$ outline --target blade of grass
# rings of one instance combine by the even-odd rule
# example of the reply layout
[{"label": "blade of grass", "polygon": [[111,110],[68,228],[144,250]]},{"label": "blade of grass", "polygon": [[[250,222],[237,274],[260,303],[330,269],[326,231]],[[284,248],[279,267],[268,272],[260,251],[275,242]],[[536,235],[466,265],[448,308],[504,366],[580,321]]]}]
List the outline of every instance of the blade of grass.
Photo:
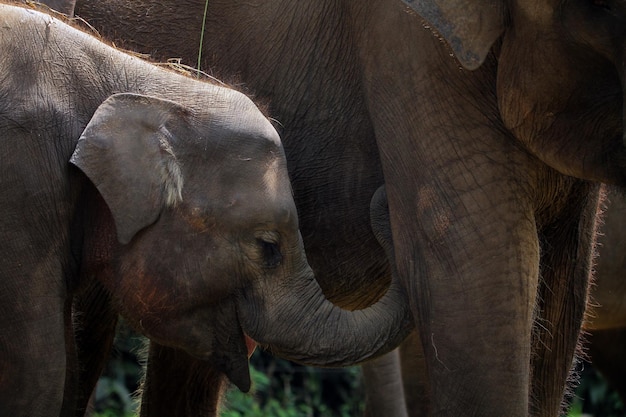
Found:
[{"label": "blade of grass", "polygon": [[206,21],[207,14],[208,10],[209,0],[206,0],[205,5],[203,16],[201,31],[200,38],[198,54],[197,71],[197,75],[198,79],[200,77],[201,69],[201,61],[203,45],[204,36]]}]

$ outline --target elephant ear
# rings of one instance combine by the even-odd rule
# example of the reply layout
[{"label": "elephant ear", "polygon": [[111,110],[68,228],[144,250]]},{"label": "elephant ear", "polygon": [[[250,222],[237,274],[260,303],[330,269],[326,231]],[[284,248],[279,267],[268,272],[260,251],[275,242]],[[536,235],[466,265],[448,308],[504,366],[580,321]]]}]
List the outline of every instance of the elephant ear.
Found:
[{"label": "elephant ear", "polygon": [[107,204],[113,216],[119,241],[123,244],[127,244],[137,232],[155,222],[164,207],[175,204],[182,199],[182,175],[170,142],[172,136],[164,124],[173,118],[186,118],[186,110],[174,102],[157,98],[133,94],[115,94],[103,102],[96,111],[80,137],[70,161],[82,171],[93,183]]},{"label": "elephant ear", "polygon": [[457,59],[466,69],[473,70],[479,67],[485,59],[491,47],[504,31],[506,10],[503,0],[403,0],[403,2],[413,9],[443,36],[452,49]]}]

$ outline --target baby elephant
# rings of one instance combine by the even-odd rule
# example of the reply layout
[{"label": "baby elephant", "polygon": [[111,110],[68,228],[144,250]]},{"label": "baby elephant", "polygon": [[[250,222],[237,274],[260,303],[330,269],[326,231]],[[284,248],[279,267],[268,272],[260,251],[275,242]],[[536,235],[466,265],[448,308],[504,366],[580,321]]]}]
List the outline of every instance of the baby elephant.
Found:
[{"label": "baby elephant", "polygon": [[[299,241],[296,212],[287,175],[285,156],[276,131],[253,103],[242,94],[224,87],[201,82],[128,56],[47,15],[21,7],[0,4],[0,237],[0,416],[45,416],[74,415],[80,340],[73,327],[72,300],[96,280],[110,292],[119,311],[137,329],[160,344],[182,349],[197,358],[219,357],[224,362],[239,364],[224,369],[235,382],[247,388],[247,350],[233,303],[224,302],[236,290],[281,263],[280,239]],[[304,260],[304,253],[292,251]]]}]

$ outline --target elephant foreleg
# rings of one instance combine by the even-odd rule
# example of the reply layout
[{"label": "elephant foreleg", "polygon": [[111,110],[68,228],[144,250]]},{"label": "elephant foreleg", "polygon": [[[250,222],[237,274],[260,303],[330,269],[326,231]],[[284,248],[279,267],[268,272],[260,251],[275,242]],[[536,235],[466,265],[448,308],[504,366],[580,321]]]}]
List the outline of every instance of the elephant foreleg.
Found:
[{"label": "elephant foreleg", "polygon": [[401,372],[402,381],[405,393],[410,393],[410,395],[405,395],[406,408],[408,413],[408,417],[425,417],[430,416],[430,396],[425,358],[421,342],[418,333],[414,331],[409,336],[399,347]]},{"label": "elephant foreleg", "polygon": [[407,410],[405,404],[405,397],[402,383],[399,352],[397,349],[389,353],[373,360],[362,365],[363,376],[365,384],[365,410],[364,417],[370,417],[385,416],[392,417],[408,417]]},{"label": "elephant foreleg", "polygon": [[166,347],[150,342],[146,372],[141,401],[141,409],[140,416],[145,417],[193,416],[216,417],[220,398],[225,386],[226,377],[207,361],[198,360],[177,349]]},{"label": "elephant foreleg", "polygon": [[[425,359],[418,333],[413,331],[397,350],[362,366],[365,383],[366,395],[366,405],[365,416],[374,416],[423,417],[427,416],[430,403],[428,389]],[[372,228],[379,242],[386,251],[393,269],[394,255],[386,191],[384,184],[376,190],[370,204],[370,213]]]},{"label": "elephant foreleg", "polygon": [[[16,416],[14,417],[61,415],[64,389],[66,382],[66,351],[63,308],[58,306],[51,297],[44,296],[23,301],[0,296],[0,309],[11,315],[11,320],[4,319],[0,326],[0,416]],[[11,289],[4,294],[11,294]]]},{"label": "elephant foreleg", "polygon": [[113,345],[118,316],[111,303],[111,298],[108,292],[103,288],[99,282],[95,281],[82,292],[76,296],[73,306],[74,325],[76,329],[76,338],[78,365],[78,379],[76,416],[83,416],[88,407],[93,392],[105,365]]},{"label": "elephant foreleg", "polygon": [[586,189],[593,186],[582,183],[577,186],[585,189],[581,192],[574,191],[565,211],[552,223],[540,230],[542,247],[540,283],[538,293],[533,334],[532,377],[532,386],[530,399],[531,415],[539,417],[551,417],[557,415],[563,406],[562,401],[578,347],[580,331],[587,301],[594,240],[596,215],[598,203],[598,193]]},{"label": "elephant foreleg", "polygon": [[408,338],[394,351],[377,359],[362,365],[365,385],[365,417],[387,416],[392,417],[426,417],[430,415],[429,407],[430,403],[425,360],[420,340],[416,332],[412,332]]}]

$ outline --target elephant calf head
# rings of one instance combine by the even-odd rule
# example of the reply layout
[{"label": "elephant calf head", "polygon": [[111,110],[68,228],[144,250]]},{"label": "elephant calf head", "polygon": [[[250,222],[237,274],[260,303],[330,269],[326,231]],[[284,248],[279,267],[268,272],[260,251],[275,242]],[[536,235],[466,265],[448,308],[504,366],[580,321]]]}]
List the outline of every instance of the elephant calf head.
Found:
[{"label": "elephant calf head", "polygon": [[[183,349],[197,358],[211,360],[244,392],[250,388],[247,360],[249,347],[243,332],[286,358],[317,365],[342,365],[355,363],[390,350],[401,341],[412,327],[405,299],[396,284],[378,303],[367,309],[354,312],[342,310],[327,300],[316,282],[306,259],[280,140],[272,126],[245,96],[230,97],[223,114],[203,115],[166,100],[132,94],[118,94],[109,98],[100,106],[81,136],[71,161],[87,175],[108,207],[112,219],[89,234],[99,239],[88,248],[89,258],[100,264],[91,269],[106,271],[100,277],[119,304],[122,314],[141,332],[162,345]],[[115,241],[103,255],[101,242],[107,234]]]},{"label": "elephant calf head", "polygon": [[[238,369],[243,373],[229,376],[243,388],[247,389],[247,352],[243,334],[239,327],[232,295],[255,279],[271,273],[283,262],[288,243],[299,239],[297,216],[286,168],[285,158],[279,137],[271,125],[247,98],[233,91],[233,96],[223,103],[223,114],[204,114],[163,99],[133,94],[115,94],[101,104],[82,134],[70,161],[91,180],[110,211],[117,240],[106,257],[99,253],[91,258],[106,259],[110,273],[101,276],[121,307],[122,314],[140,331],[161,344],[182,348],[197,357],[206,359],[218,353],[229,369]],[[99,251],[102,243],[93,245],[92,251]],[[96,232],[97,239],[101,243],[103,233]]]}]

